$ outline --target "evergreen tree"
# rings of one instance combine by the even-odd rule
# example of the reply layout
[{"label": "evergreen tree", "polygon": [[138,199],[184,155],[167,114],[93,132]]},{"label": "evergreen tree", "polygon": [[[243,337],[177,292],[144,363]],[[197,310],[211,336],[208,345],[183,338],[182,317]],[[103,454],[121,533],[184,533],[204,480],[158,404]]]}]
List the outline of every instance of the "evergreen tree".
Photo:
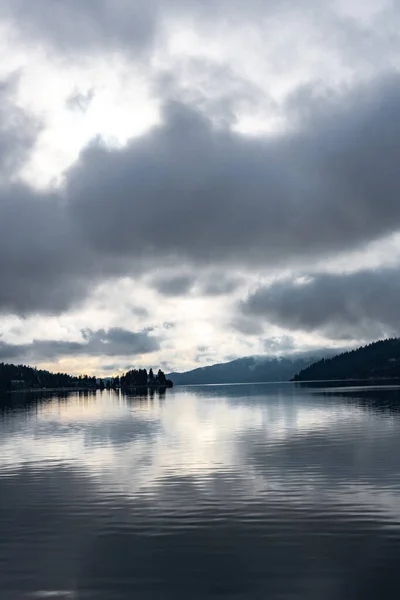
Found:
[{"label": "evergreen tree", "polygon": [[154,385],[155,383],[155,378],[152,367],[151,369],[150,367],[148,378],[148,382],[150,385]]},{"label": "evergreen tree", "polygon": [[157,375],[158,384],[163,386],[166,385],[166,378],[164,373],[160,368]]}]

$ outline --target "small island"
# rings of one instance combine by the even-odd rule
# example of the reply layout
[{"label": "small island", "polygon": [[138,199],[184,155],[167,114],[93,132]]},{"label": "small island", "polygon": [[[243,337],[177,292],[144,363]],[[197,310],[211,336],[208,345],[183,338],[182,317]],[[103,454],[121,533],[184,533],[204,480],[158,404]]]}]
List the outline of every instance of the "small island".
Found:
[{"label": "small island", "polygon": [[153,370],[151,367],[148,374],[146,369],[134,369],[129,371],[120,378],[120,387],[124,390],[130,390],[140,388],[148,388],[152,389],[157,388],[173,388],[173,383],[171,380],[167,379],[163,371],[160,368],[155,376]]},{"label": "small island", "polygon": [[120,376],[102,379],[97,380],[97,385],[99,389],[120,389],[124,391],[132,391],[140,389],[164,389],[173,387],[173,383],[171,380],[167,379],[163,371],[160,368],[155,376],[153,370],[151,367],[148,373],[146,369],[133,369]]}]

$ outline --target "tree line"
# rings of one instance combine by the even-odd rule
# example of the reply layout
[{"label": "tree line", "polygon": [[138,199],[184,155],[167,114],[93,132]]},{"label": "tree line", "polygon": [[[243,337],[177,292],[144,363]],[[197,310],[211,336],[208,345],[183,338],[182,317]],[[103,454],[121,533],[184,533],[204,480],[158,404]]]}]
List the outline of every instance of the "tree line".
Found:
[{"label": "tree line", "polygon": [[0,363],[0,390],[7,391],[15,389],[38,388],[54,388],[77,387],[91,389],[96,388],[96,377],[91,377],[87,375],[73,376],[63,373],[52,373],[48,371],[34,368],[24,365],[17,365]]},{"label": "tree line", "polygon": [[120,379],[121,388],[148,387],[172,387],[173,385],[172,381],[167,379],[163,371],[160,368],[156,376],[151,367],[148,373],[146,369],[133,369],[124,374]]},{"label": "tree line", "polygon": [[342,353],[332,358],[321,360],[300,371],[292,380],[296,381],[335,380],[358,379],[395,379],[400,378],[400,338],[390,338],[390,339],[379,341],[354,350]]},{"label": "tree line", "polygon": [[99,389],[111,389],[141,387],[172,387],[172,382],[166,379],[165,375],[160,368],[156,376],[151,368],[148,373],[146,369],[133,369],[120,376],[102,379],[98,379],[94,376],[83,375],[75,376],[69,375],[65,373],[53,373],[24,365],[17,365],[0,363],[0,391],[9,391],[21,389],[46,389],[75,388],[92,390]]}]

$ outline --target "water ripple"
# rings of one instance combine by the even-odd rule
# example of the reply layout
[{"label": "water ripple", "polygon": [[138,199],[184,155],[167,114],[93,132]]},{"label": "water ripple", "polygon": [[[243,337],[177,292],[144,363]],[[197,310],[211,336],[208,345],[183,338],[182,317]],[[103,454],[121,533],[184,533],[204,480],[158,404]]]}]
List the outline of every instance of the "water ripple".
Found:
[{"label": "water ripple", "polygon": [[4,398],[0,424],[0,599],[18,600],[22,598],[99,599],[216,597],[243,598],[363,598],[390,597],[396,581],[400,554],[400,412],[397,405],[398,390],[361,389],[321,390],[268,385],[178,388],[162,399],[127,397],[109,392],[86,398],[74,393],[68,399],[56,397],[19,403]]}]

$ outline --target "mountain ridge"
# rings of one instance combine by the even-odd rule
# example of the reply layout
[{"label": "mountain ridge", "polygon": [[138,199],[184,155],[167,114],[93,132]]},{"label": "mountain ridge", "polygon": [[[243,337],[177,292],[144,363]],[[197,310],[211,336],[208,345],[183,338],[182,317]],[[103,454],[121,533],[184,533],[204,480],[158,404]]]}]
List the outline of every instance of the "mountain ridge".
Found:
[{"label": "mountain ridge", "polygon": [[174,385],[226,384],[233,383],[245,383],[268,382],[289,381],[301,370],[314,363],[323,357],[330,356],[337,353],[337,349],[319,349],[283,355],[254,355],[236,359],[232,361],[201,367],[185,372],[171,372],[166,376],[173,381]]}]

